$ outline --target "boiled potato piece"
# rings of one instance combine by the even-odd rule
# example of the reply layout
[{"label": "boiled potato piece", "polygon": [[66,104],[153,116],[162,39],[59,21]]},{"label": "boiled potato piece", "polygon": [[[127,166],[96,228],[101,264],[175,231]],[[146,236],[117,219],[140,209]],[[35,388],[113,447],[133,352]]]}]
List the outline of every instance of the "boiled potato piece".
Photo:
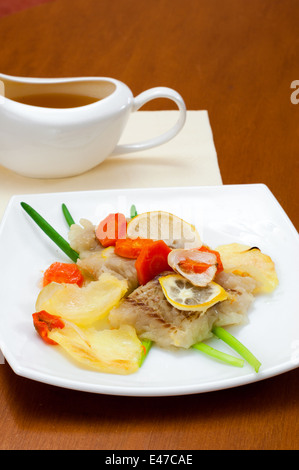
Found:
[{"label": "boiled potato piece", "polygon": [[232,243],[230,244],[222,245],[216,248],[220,254],[224,270],[236,274],[244,275],[249,275],[257,281],[257,286],[254,293],[270,293],[278,286],[278,279],[274,263],[270,257],[262,252],[256,247],[252,247],[236,243]]},{"label": "boiled potato piece", "polygon": [[53,282],[44,287],[39,294],[36,303],[36,311],[44,310],[53,315],[61,316],[63,319],[71,321],[80,326],[89,326],[95,322],[104,318],[109,312],[111,308],[115,307],[127,291],[127,281],[119,279],[109,273],[103,273],[97,281],[91,282],[85,286],[81,287],[74,284],[58,283]]},{"label": "boiled potato piece", "polygon": [[70,322],[65,322],[65,327],[61,329],[54,329],[48,332],[48,337],[60,345],[65,351],[69,355],[77,362],[85,367],[91,368],[106,373],[118,374],[125,375],[133,373],[138,370],[142,354],[142,346],[133,327],[128,325],[123,325],[118,329],[109,330],[111,329],[97,330],[93,328],[87,329],[82,329]]}]

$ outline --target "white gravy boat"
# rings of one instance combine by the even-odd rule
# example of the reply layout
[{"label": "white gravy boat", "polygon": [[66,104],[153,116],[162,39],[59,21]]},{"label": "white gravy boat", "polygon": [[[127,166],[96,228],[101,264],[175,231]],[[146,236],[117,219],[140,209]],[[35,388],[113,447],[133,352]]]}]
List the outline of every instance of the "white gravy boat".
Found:
[{"label": "white gravy boat", "polygon": [[[116,155],[148,149],[163,144],[176,136],[185,123],[186,109],[183,99],[176,91],[166,87],[158,87],[147,90],[135,97],[125,84],[115,79],[102,77],[65,78],[53,79],[16,77],[0,74],[0,83],[2,90],[0,98],[0,164],[7,168],[25,176],[39,178],[59,178],[77,175],[94,167],[100,163],[109,155]],[[175,102],[179,109],[179,117],[175,125],[169,130],[161,135],[148,140],[127,145],[117,145],[131,113],[136,111],[149,101],[157,98],[167,98]],[[22,103],[18,101],[19,97],[50,94],[77,95],[96,98],[93,103],[75,107],[56,108]]]}]

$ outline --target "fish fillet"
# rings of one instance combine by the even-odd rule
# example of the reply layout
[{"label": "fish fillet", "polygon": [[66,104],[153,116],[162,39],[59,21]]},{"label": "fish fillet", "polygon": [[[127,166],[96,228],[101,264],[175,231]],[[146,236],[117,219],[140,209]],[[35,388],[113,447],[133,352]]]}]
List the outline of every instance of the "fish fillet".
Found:
[{"label": "fish fillet", "polygon": [[211,307],[204,313],[193,311],[181,311],[174,307],[166,300],[159,282],[159,276],[149,282],[144,286],[140,286],[124,299],[120,303],[118,307],[113,308],[110,312],[109,319],[111,326],[117,328],[122,324],[128,324],[134,326],[140,338],[152,340],[157,345],[163,348],[171,348],[176,347],[187,348],[212,336],[212,329],[214,325],[221,326],[246,323],[248,310],[254,298],[252,293],[255,288],[256,284],[252,278],[239,276],[234,274],[221,272],[215,280],[230,294],[230,298]]}]

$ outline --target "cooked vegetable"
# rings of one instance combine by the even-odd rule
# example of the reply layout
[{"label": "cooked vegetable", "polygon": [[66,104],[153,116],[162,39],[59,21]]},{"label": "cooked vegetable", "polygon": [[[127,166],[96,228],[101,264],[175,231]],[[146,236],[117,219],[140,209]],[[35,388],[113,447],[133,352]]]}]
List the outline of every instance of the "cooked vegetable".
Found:
[{"label": "cooked vegetable", "polygon": [[75,284],[60,284],[53,282],[44,287],[39,293],[36,304],[36,311],[45,310],[50,314],[62,317],[62,319],[71,321],[80,326],[88,326],[107,316],[112,307],[116,306],[120,300],[127,291],[127,281],[118,279],[110,273],[103,273],[100,277],[98,281],[91,282],[85,286],[81,287]]},{"label": "cooked vegetable", "polygon": [[178,265],[184,273],[189,274],[191,273],[196,274],[200,274],[207,270],[211,265],[203,262],[193,260],[189,258],[179,261]]},{"label": "cooked vegetable", "polygon": [[50,224],[36,211],[29,205],[25,202],[21,202],[21,206],[27,213],[36,223],[53,242],[73,261],[76,262],[79,256],[77,252],[71,248],[69,244]]},{"label": "cooked vegetable", "polygon": [[140,342],[133,327],[125,325],[122,325],[119,329],[109,330],[111,329],[98,330],[91,328],[82,330],[77,328],[73,323],[66,322],[65,328],[53,330],[49,333],[49,337],[58,343],[71,357],[84,366],[106,373],[125,375],[132,374],[138,370],[142,354],[142,347]]},{"label": "cooked vegetable", "polygon": [[223,271],[223,266],[220,254],[218,251],[210,249],[208,246],[204,245],[203,245],[197,250],[204,252],[208,252],[213,254],[216,256],[217,264],[217,270],[216,274],[221,273],[219,272]]},{"label": "cooked vegetable", "polygon": [[192,346],[192,348],[200,351],[216,359],[236,367],[243,367],[244,363],[244,360],[238,358],[218,350],[206,344],[201,342],[196,344]]},{"label": "cooked vegetable", "polygon": [[80,287],[82,287],[84,280],[84,278],[78,266],[72,263],[68,263],[54,262],[48,267],[43,276],[43,288],[47,285],[52,282],[61,283],[67,283],[76,284]]},{"label": "cooked vegetable", "polygon": [[215,335],[229,345],[233,349],[237,352],[254,368],[255,372],[258,372],[261,365],[260,361],[238,340],[232,335],[223,328],[221,327],[214,327],[212,331]]},{"label": "cooked vegetable", "polygon": [[114,246],[117,240],[126,238],[127,225],[127,221],[125,215],[120,213],[116,213],[114,214],[110,214],[102,221],[101,221],[96,230],[96,236],[99,241],[103,247]]},{"label": "cooked vegetable", "polygon": [[119,329],[109,330],[111,329],[97,330],[94,328],[83,329],[68,321],[64,321],[60,318],[56,316],[50,315],[46,312],[40,312],[33,315],[35,328],[47,344],[59,345],[75,360],[80,364],[106,373],[125,374],[129,374],[137,371],[142,357],[143,351],[141,343],[137,337],[134,328],[130,326],[122,325]]},{"label": "cooked vegetable", "polygon": [[134,204],[131,206],[130,213],[130,217],[133,218],[138,215],[137,214],[136,206]]},{"label": "cooked vegetable", "polygon": [[168,258],[168,263],[172,269],[186,278],[194,285],[202,287],[207,286],[214,278],[217,272],[217,256],[213,253],[204,251],[200,251],[196,249],[175,249],[170,252]]},{"label": "cooked vegetable", "polygon": [[143,247],[136,261],[135,265],[139,282],[142,286],[148,282],[156,276],[164,271],[169,270],[170,268],[167,261],[168,255],[171,250],[164,241],[159,240],[147,246]]},{"label": "cooked vegetable", "polygon": [[66,205],[64,204],[62,204],[62,210],[65,217],[67,223],[69,227],[75,223]]},{"label": "cooked vegetable", "polygon": [[115,244],[115,248],[114,250],[115,254],[116,254],[122,257],[134,259],[137,259],[140,253],[143,248],[152,244],[154,240],[138,238],[134,239],[126,238],[128,239],[117,240]]},{"label": "cooked vegetable", "polygon": [[64,323],[60,316],[50,315],[45,310],[34,313],[32,316],[33,318],[34,327],[45,343],[52,345],[57,345],[57,342],[52,339],[48,338],[48,333],[53,329],[64,328]]},{"label": "cooked vegetable", "polygon": [[255,293],[270,293],[278,286],[278,279],[274,263],[269,256],[261,252],[259,248],[235,243],[224,245],[222,245],[217,248],[220,254],[223,265],[225,271],[253,277],[257,282]]},{"label": "cooked vegetable", "polygon": [[143,340],[141,341],[142,347],[142,354],[139,364],[140,368],[141,367],[147,356],[153,344],[154,343],[150,340]]}]

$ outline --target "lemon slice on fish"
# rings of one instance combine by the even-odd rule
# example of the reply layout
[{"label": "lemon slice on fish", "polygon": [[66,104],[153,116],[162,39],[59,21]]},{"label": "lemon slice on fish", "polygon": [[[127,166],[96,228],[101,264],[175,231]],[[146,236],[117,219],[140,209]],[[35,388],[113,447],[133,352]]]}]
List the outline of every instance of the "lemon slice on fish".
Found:
[{"label": "lemon slice on fish", "polygon": [[172,248],[193,248],[202,246],[201,238],[195,227],[191,224],[176,216],[168,212],[162,211],[151,211],[149,212],[141,213],[130,220],[127,226],[127,237],[134,239],[140,237],[155,240],[163,240],[166,244]]},{"label": "lemon slice on fish", "polygon": [[207,285],[203,287],[195,286],[188,280],[179,274],[171,274],[160,277],[159,280],[161,286],[164,294],[168,302],[176,308],[180,310],[205,312],[209,308],[221,301],[226,300],[228,296],[225,290],[218,284],[214,282],[211,282]]}]

